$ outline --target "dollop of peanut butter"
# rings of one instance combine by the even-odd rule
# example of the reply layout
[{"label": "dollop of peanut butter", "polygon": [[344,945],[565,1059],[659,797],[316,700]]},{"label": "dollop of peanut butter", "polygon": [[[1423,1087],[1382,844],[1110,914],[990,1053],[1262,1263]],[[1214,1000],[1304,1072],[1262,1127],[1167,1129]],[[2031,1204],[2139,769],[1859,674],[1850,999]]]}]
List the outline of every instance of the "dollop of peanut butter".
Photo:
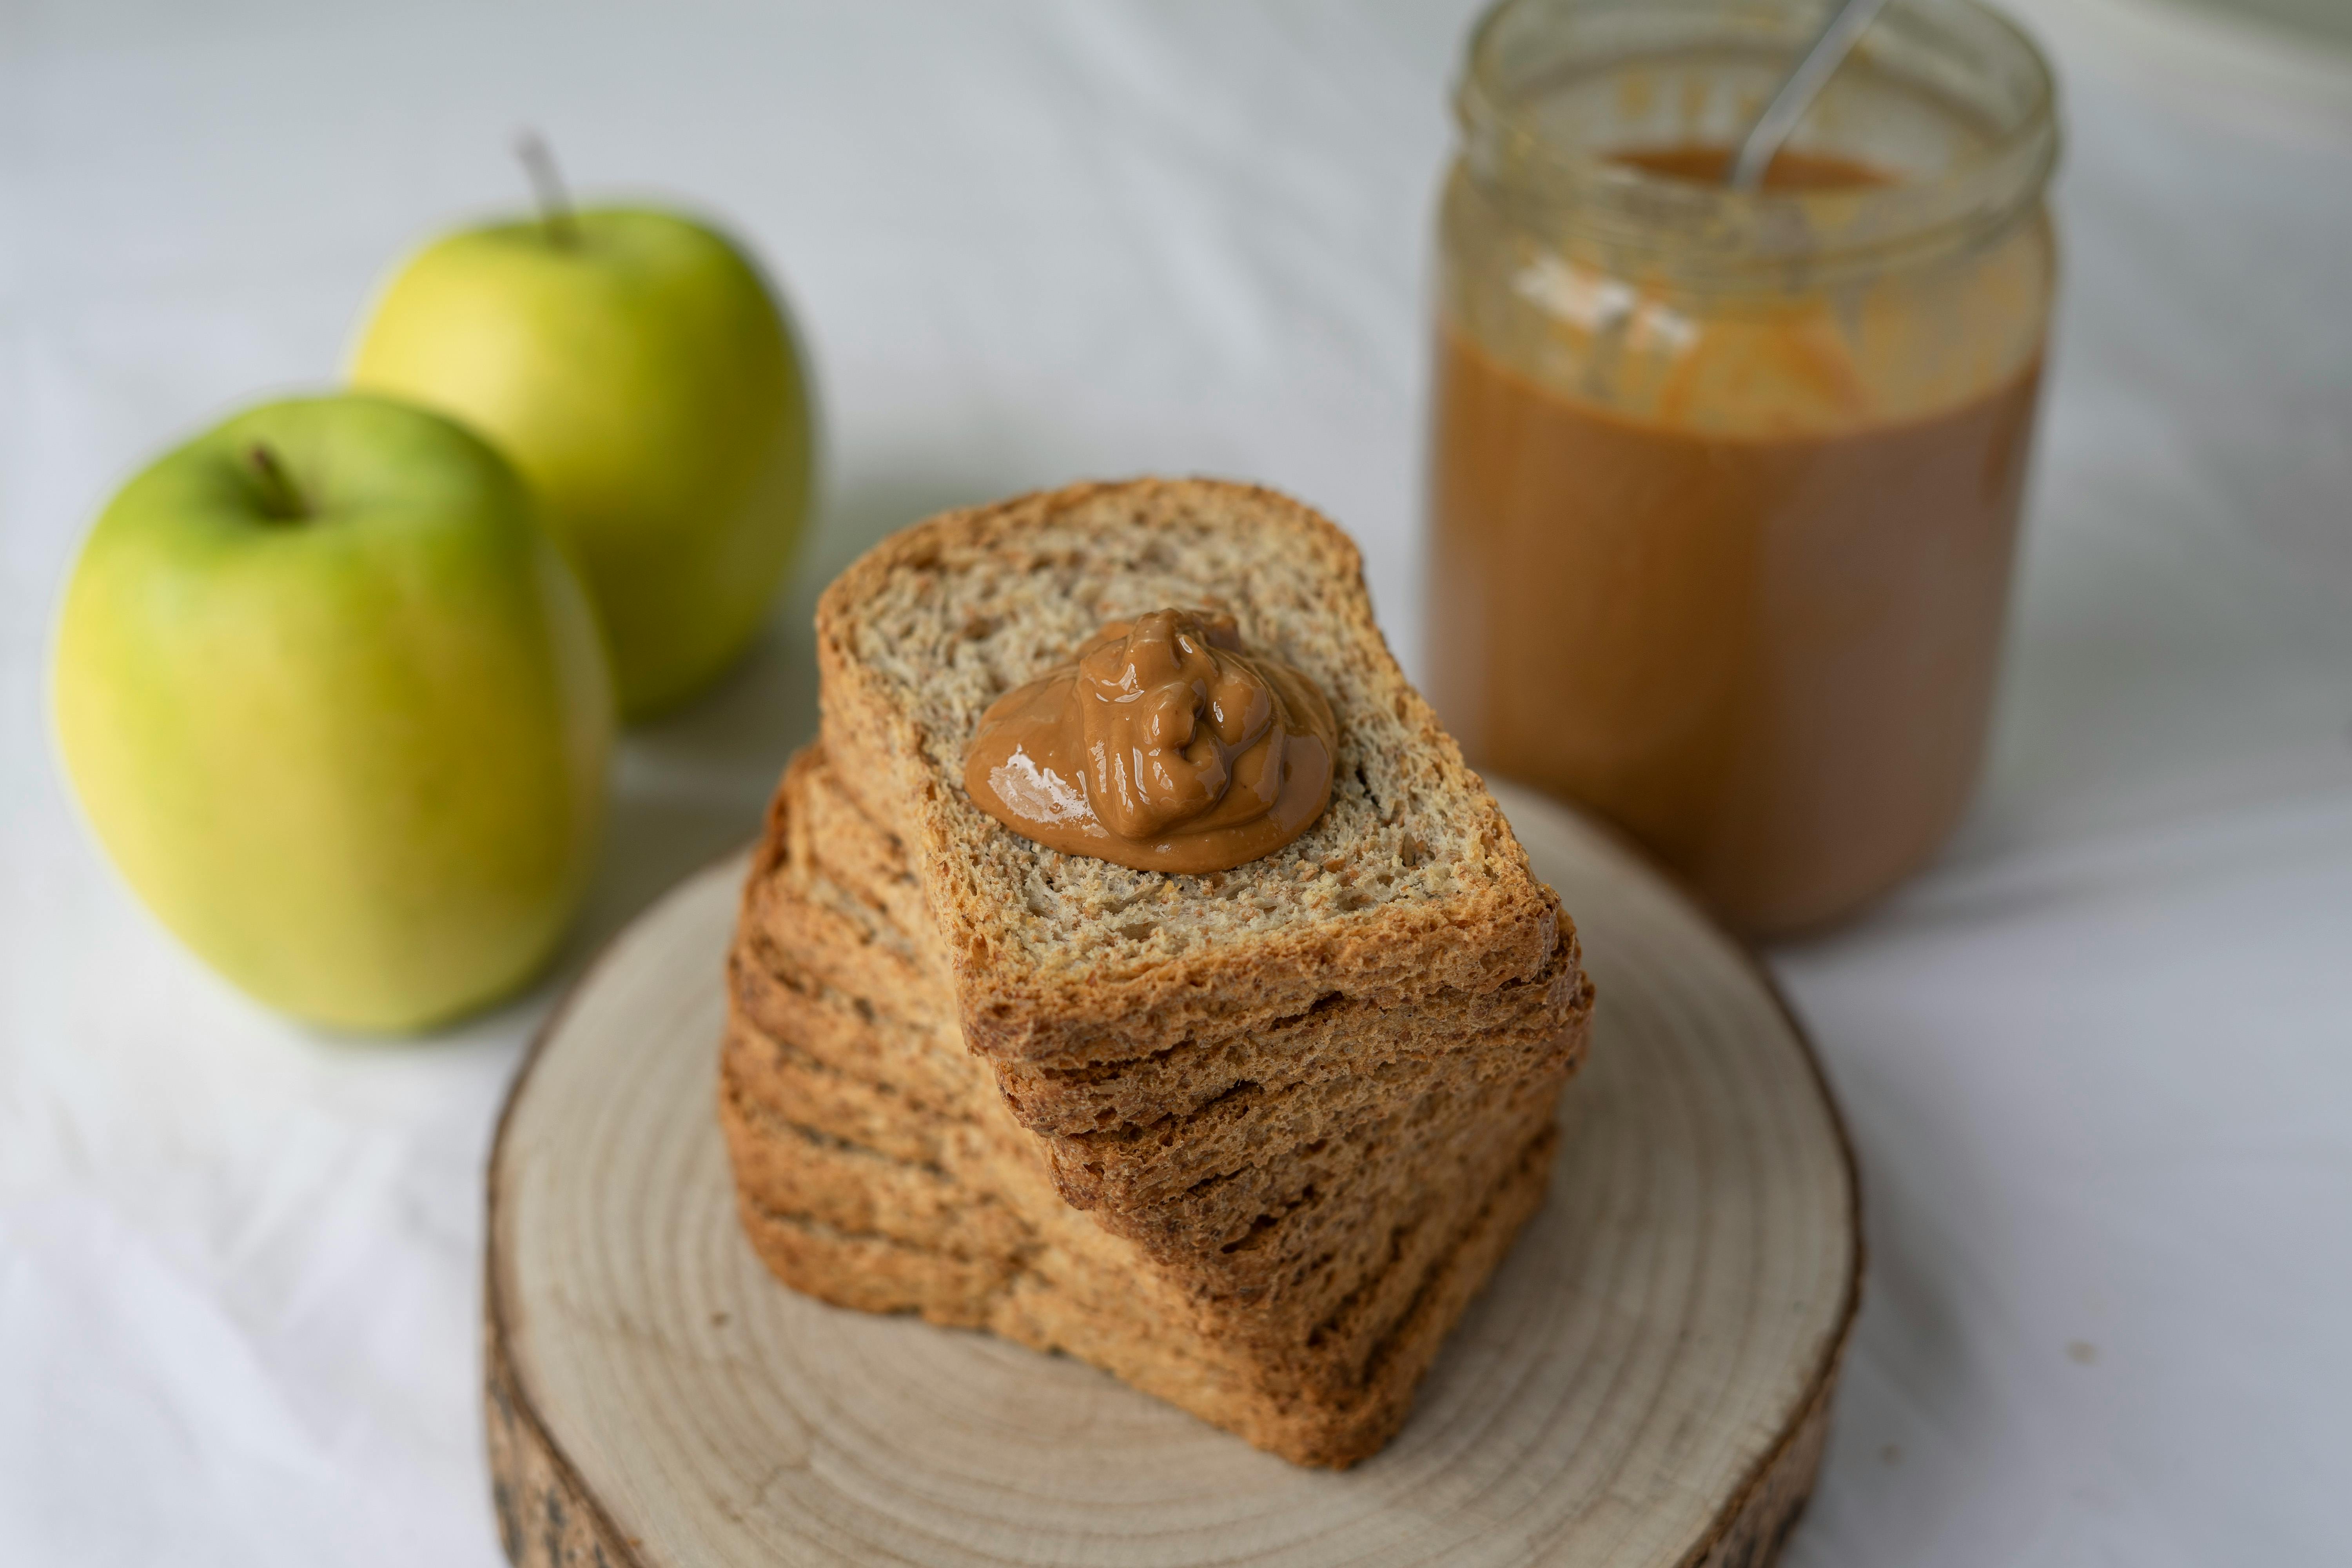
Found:
[{"label": "dollop of peanut butter", "polygon": [[1004,696],[986,710],[967,755],[964,782],[973,803],[1013,830],[1049,847],[1141,869],[1199,873],[1227,869],[1267,854],[1297,837],[1323,813],[1330,795],[1337,727],[1328,700],[1309,679],[1286,664],[1242,649],[1234,618],[1217,612],[1171,608],[1107,626],[1081,647],[1075,660]]}]

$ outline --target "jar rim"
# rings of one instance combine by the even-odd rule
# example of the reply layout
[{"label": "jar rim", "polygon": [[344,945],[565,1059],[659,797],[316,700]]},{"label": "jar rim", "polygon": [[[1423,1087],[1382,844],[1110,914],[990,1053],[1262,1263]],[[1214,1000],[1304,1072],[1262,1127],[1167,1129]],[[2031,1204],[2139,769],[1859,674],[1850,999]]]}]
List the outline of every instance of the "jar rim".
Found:
[{"label": "jar rim", "polygon": [[[1776,265],[1884,265],[1889,252],[1935,247],[2007,225],[2036,205],[2057,160],[2056,84],[2046,58],[2028,34],[2006,15],[1979,0],[1906,0],[1901,10],[1958,17],[2006,54],[2024,89],[2002,122],[1930,176],[1872,185],[1741,191],[1659,174],[1621,160],[1625,148],[1565,142],[1538,124],[1534,94],[1502,91],[1498,36],[1512,22],[1544,8],[1568,18],[1610,12],[1609,0],[1494,0],[1471,29],[1453,103],[1456,123],[1474,153],[1487,141],[1490,164],[1509,167],[1558,209],[1574,212],[1575,226],[1618,244],[1648,250],[1672,232],[1688,273],[1745,272]],[[1763,17],[1817,26],[1822,8],[1795,0],[1752,0],[1741,6],[1700,3],[1674,8],[1642,0],[1652,16],[1673,9],[1755,23]],[[1824,230],[1844,237],[1823,244]],[[1694,234],[1709,240],[1692,248]]]}]

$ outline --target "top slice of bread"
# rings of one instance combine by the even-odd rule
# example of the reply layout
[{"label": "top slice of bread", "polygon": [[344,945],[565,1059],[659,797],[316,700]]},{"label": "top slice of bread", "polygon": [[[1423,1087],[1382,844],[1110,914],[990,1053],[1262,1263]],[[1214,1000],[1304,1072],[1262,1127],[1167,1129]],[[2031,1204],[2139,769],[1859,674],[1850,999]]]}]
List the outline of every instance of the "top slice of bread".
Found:
[{"label": "top slice of bread", "polygon": [[[1385,1007],[1414,1003],[1477,1033],[1492,995],[1542,974],[1564,934],[1557,900],[1536,879],[1496,804],[1396,664],[1375,624],[1357,549],[1340,530],[1305,506],[1265,489],[1208,480],[1148,480],[1071,487],[939,516],[893,535],[859,560],[824,593],[816,613],[824,746],[842,785],[905,842],[953,974],[966,1040],[998,1061],[1112,1062],[1265,1027],[1338,998]],[[1194,876],[1140,870],[1051,850],[1011,831],[973,805],[961,784],[964,755],[982,712],[997,697],[1066,660],[1104,623],[1172,605],[1231,612],[1245,646],[1286,661],[1318,683],[1339,721],[1332,798],[1323,816],[1284,849],[1226,872]]]}]

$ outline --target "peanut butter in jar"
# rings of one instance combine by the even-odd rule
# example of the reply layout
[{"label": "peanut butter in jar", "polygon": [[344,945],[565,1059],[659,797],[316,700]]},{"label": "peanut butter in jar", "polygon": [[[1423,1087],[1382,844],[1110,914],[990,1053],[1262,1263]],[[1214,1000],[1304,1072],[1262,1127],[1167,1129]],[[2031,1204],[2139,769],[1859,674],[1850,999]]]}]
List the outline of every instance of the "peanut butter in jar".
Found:
[{"label": "peanut butter in jar", "polygon": [[1820,7],[1770,0],[1503,0],[1475,32],[1458,103],[1465,141],[1442,204],[1432,456],[1431,696],[1475,763],[1575,800],[1619,824],[1745,931],[1768,935],[1825,924],[1869,901],[1933,854],[1967,805],[1987,730],[2039,385],[2055,258],[2042,194],[2056,151],[2050,79],[2030,43],[1971,0],[1909,0],[1886,11],[1821,97],[1756,194],[1722,184],[1733,146],[1820,20]]}]

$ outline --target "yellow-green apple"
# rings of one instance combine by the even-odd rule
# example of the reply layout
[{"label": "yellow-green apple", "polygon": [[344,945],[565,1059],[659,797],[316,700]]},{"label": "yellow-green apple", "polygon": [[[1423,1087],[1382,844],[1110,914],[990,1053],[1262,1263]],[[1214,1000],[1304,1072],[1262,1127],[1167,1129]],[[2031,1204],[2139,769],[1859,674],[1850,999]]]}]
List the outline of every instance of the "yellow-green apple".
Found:
[{"label": "yellow-green apple", "polygon": [[706,226],[660,210],[556,208],[546,216],[449,234],[415,253],[385,283],[354,342],[349,374],[355,385],[408,397],[455,415],[502,447],[540,493],[542,517],[580,564],[608,637],[623,717],[641,719],[695,694],[727,667],[757,633],[800,536],[811,493],[811,419],[800,358],[782,308],[740,247]]},{"label": "yellow-green apple", "polygon": [[390,1033],[432,1026],[500,998],[530,978],[562,937],[592,869],[614,721],[609,675],[591,606],[572,566],[535,518],[530,487],[485,440],[439,415],[375,395],[341,395],[259,405],[167,455],[131,480],[104,510],[83,547],[65,593],[53,646],[52,703],[61,755],[89,823],[131,888],[196,952],[255,997],[309,1021],[351,1030]]}]

